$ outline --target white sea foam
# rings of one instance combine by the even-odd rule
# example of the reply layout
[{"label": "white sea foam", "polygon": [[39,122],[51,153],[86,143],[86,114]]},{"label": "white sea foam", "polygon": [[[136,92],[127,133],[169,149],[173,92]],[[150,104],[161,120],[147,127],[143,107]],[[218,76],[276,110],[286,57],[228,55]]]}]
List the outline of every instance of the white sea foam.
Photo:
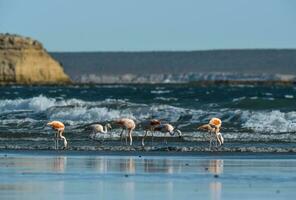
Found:
[{"label": "white sea foam", "polygon": [[52,120],[58,120],[65,121],[71,124],[75,122],[81,122],[79,123],[88,122],[92,122],[109,121],[120,118],[121,117],[128,117],[134,119],[136,119],[135,118],[132,113],[131,113],[127,110],[118,110],[108,109],[104,107],[101,108],[97,107],[92,108],[82,107],[75,107],[73,108],[64,108],[55,110],[49,114],[49,118]]},{"label": "white sea foam", "polygon": [[107,132],[109,133],[104,133],[90,134],[90,138],[94,140],[118,140],[120,139],[120,135],[116,133],[112,132]]},{"label": "white sea foam", "polygon": [[154,98],[155,100],[168,101],[176,101],[179,99],[177,98],[171,97],[165,98],[167,97],[158,97]]},{"label": "white sea foam", "polygon": [[235,98],[234,97],[232,101],[235,102],[240,101],[246,99],[246,97],[244,95],[243,97]]},{"label": "white sea foam", "polygon": [[164,94],[169,93],[172,91],[168,90],[152,90],[151,93],[154,94]]},{"label": "white sea foam", "polygon": [[0,110],[3,112],[8,111],[27,110],[41,111],[45,110],[50,107],[54,105],[55,105],[55,99],[45,98],[47,97],[41,96],[37,96],[39,97],[35,97],[27,99],[23,99],[7,100],[1,100],[0,103]]},{"label": "white sea foam", "polygon": [[42,111],[44,111],[52,107],[58,106],[79,105],[85,105],[90,104],[91,106],[91,102],[86,102],[81,100],[75,99],[63,100],[62,98],[61,100],[53,98],[49,98],[42,95],[39,96],[25,99],[16,99],[12,100],[8,99],[9,100],[0,100],[0,111],[4,112],[13,111],[28,110],[37,112]]},{"label": "white sea foam", "polygon": [[285,98],[289,99],[293,99],[295,97],[292,95],[287,95],[289,94],[285,95]]},{"label": "white sea foam", "polygon": [[279,133],[284,132],[295,132],[296,130],[296,112],[294,111],[285,113],[277,110],[273,110],[275,111],[246,111],[242,112],[241,118],[242,122],[243,122],[242,127],[249,129],[251,129],[258,132]]},{"label": "white sea foam", "polygon": [[38,112],[47,110],[48,109],[53,107],[74,106],[74,107],[91,106],[100,106],[100,105],[116,103],[117,104],[128,104],[126,99],[120,100],[122,99],[107,99],[103,101],[95,101],[93,102],[89,101],[85,101],[73,98],[73,99],[64,100],[63,98],[54,98],[46,97],[42,95],[34,97],[25,99],[16,99],[12,100],[10,99],[0,100],[0,111],[4,112],[15,111],[20,111],[25,110]]}]

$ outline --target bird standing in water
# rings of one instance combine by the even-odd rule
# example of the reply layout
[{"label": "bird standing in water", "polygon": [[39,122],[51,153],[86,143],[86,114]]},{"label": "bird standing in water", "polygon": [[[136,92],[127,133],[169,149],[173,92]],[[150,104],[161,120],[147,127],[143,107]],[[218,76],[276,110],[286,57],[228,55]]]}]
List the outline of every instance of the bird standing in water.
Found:
[{"label": "bird standing in water", "polygon": [[96,138],[97,134],[106,134],[108,131],[108,129],[112,129],[111,125],[108,123],[104,126],[100,124],[95,124],[91,125],[92,130],[92,134],[89,136],[93,139]]},{"label": "bird standing in water", "polygon": [[210,140],[210,148],[209,146],[210,150],[212,145],[213,139],[216,139],[216,147],[218,141],[220,147],[224,142],[224,139],[220,131],[222,125],[222,121],[218,118],[212,118],[209,122],[208,124],[204,124],[204,125],[198,127],[197,129],[200,130],[209,132]]},{"label": "bird standing in water", "polygon": [[132,132],[135,128],[136,126],[135,122],[131,119],[127,118],[122,118],[117,120],[116,119],[115,124],[116,124],[122,127],[122,130],[120,136],[122,142],[123,134],[123,133],[126,129],[127,132],[126,137],[126,145],[127,143],[127,139],[129,136],[130,144],[131,146],[133,141],[132,138]]},{"label": "bird standing in water", "polygon": [[[176,132],[180,138],[182,135],[181,131],[175,128],[170,124],[166,123],[168,124],[161,124],[155,127],[154,130],[154,131],[158,131],[167,134],[165,133],[169,133],[171,135],[169,136],[174,136]],[[165,141],[167,144],[166,140]]]},{"label": "bird standing in water", "polygon": [[148,131],[150,131],[152,135],[152,144],[153,142],[153,135],[154,129],[155,127],[160,125],[162,123],[158,120],[154,119],[150,120],[149,120],[142,122],[141,121],[141,125],[145,132],[145,133],[142,139],[142,146],[146,145],[144,143],[144,141],[148,133]]},{"label": "bird standing in water", "polygon": [[67,142],[66,138],[62,135],[64,131],[65,127],[65,126],[62,122],[58,121],[54,121],[47,123],[47,125],[52,127],[53,129],[57,131],[57,133],[55,133],[55,149],[58,149],[58,140],[61,139],[62,139],[64,143],[64,148],[63,146],[64,150],[67,146]]}]

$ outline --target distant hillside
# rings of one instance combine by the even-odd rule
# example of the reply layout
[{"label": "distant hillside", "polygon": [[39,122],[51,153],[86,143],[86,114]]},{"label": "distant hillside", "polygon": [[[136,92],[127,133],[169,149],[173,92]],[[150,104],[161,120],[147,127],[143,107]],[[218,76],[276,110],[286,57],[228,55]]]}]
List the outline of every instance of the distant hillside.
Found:
[{"label": "distant hillside", "polygon": [[13,34],[4,34],[0,33],[0,84],[61,84],[72,83],[68,76],[64,72],[59,63],[52,58],[45,50],[41,43],[31,38]]},{"label": "distant hillside", "polygon": [[[88,77],[90,82],[107,82],[113,77],[116,83],[121,81],[115,78],[117,76],[122,76],[126,74],[132,74],[132,77],[127,77],[126,81],[141,80],[145,80],[138,77],[145,77],[153,75],[159,76],[162,75],[171,75],[178,76],[178,74],[219,74],[223,73],[236,74],[266,74],[270,75],[277,74],[287,74],[296,75],[296,50],[220,50],[198,51],[184,51],[162,52],[96,52],[74,53],[51,53],[51,55],[61,63],[67,73],[75,80],[87,82]],[[168,77],[162,76],[159,80]]]}]

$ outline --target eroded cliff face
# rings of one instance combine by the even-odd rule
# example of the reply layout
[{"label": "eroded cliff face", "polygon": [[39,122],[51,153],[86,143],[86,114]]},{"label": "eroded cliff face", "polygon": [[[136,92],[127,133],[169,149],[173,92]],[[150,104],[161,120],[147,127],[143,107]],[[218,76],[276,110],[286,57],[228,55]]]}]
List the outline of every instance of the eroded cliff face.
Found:
[{"label": "eroded cliff face", "polygon": [[71,82],[70,78],[65,74],[61,65],[50,56],[43,47],[41,43],[33,39],[16,35],[4,34],[0,34],[0,83],[32,84],[63,84]]}]

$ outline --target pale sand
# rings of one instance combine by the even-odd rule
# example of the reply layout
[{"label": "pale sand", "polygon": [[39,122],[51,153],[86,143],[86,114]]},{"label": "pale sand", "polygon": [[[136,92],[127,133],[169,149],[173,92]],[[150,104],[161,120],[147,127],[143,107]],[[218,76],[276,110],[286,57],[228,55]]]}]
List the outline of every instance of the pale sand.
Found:
[{"label": "pale sand", "polygon": [[48,199],[52,200],[63,199],[138,199],[143,200],[150,199],[216,199],[295,199],[296,193],[296,154],[290,154],[193,154],[170,154],[165,152],[160,155],[156,152],[152,154],[135,153],[116,153],[110,154],[85,152],[81,153],[77,152],[71,153],[60,152],[30,151],[24,153],[19,151],[0,151],[0,199]]}]

